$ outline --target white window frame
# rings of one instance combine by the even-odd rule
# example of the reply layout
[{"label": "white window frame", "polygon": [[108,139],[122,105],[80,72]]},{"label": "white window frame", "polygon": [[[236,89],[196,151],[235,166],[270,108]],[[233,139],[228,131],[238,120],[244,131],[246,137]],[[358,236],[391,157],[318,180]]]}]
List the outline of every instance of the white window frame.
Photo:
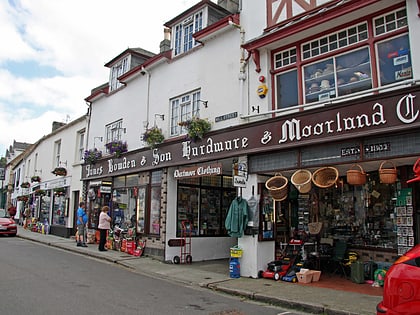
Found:
[{"label": "white window frame", "polygon": [[129,66],[131,58],[131,55],[129,55],[123,58],[114,65],[112,67],[110,71],[110,84],[109,82],[111,92],[116,90],[122,86],[124,85],[119,82],[118,78],[129,70]]},{"label": "white window frame", "polygon": [[122,135],[123,129],[122,127],[123,119],[116,121],[109,124],[105,126],[106,132],[106,142],[104,143],[109,143],[113,141],[117,141],[122,140]]},{"label": "white window frame", "polygon": [[54,167],[60,167],[61,148],[61,140],[59,140],[54,143],[54,157],[55,163]]},{"label": "white window frame", "polygon": [[172,28],[173,33],[174,53],[174,57],[179,55],[187,52],[198,45],[199,43],[193,38],[193,34],[199,31],[203,28],[203,10],[190,16],[185,19],[180,23],[176,25]]},{"label": "white window frame", "polygon": [[171,124],[170,128],[171,136],[175,136],[180,135],[186,133],[186,128],[179,126],[179,123],[190,119],[194,117],[199,117],[201,90],[196,90],[189,93],[185,94],[173,99],[172,98],[170,102],[171,110]]},{"label": "white window frame", "polygon": [[81,130],[83,131],[78,132],[78,149],[77,147],[78,156],[76,157],[79,161],[83,161],[84,160],[85,142],[85,130]]}]

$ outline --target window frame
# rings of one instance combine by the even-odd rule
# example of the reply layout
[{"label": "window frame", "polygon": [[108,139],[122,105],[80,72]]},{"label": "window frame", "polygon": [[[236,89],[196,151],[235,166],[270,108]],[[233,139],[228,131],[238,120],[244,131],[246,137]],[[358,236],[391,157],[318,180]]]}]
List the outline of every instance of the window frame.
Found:
[{"label": "window frame", "polygon": [[109,84],[110,88],[110,92],[114,91],[118,89],[123,86],[123,84],[119,82],[118,77],[119,77],[125,73],[130,70],[131,55],[128,55],[123,58],[119,60],[116,64],[111,67],[110,74],[110,79]]},{"label": "window frame", "polygon": [[171,122],[170,131],[170,136],[177,136],[183,134],[187,132],[186,128],[179,126],[179,123],[193,118],[194,117],[199,117],[200,107],[201,90],[196,90],[189,93],[184,94],[170,100],[170,109],[171,115],[170,124]]},{"label": "window frame", "polygon": [[173,41],[174,45],[173,50],[174,56],[177,56],[187,52],[200,44],[193,38],[193,34],[199,31],[203,28],[203,12],[202,10],[187,17],[183,21],[172,27],[173,37]]},{"label": "window frame", "polygon": [[[382,42],[405,36],[409,33],[408,25],[404,22],[406,18],[403,13],[408,9],[404,6],[377,16],[373,16],[362,20],[355,21],[352,25],[332,31],[325,35],[297,43],[295,46],[281,46],[271,51],[271,64],[274,87],[273,108],[277,109],[290,108],[294,106],[283,106],[279,101],[284,91],[278,89],[278,77],[291,71],[297,70],[298,102],[297,106],[302,105],[316,103],[315,101],[307,102],[307,95],[305,83],[304,70],[306,66],[317,63],[329,58],[336,58],[339,56],[355,52],[367,46],[370,58],[369,62],[371,74],[371,88],[366,90],[367,94],[372,88],[386,86],[381,82],[380,75],[380,68],[378,64],[379,57],[377,47]],[[359,40],[348,42],[345,46],[319,53],[313,56],[304,58],[304,45],[308,46],[317,41],[319,45],[321,40],[335,34],[338,35],[346,30],[347,40],[350,36],[356,36]],[[381,17],[385,17],[393,14],[396,16],[395,21],[396,27],[388,32],[381,33],[376,36],[375,29],[375,20]],[[282,54],[289,51],[293,51],[294,47],[298,47],[297,53],[298,57],[296,63],[292,64],[283,64]],[[408,46],[408,59],[412,60],[411,50]],[[369,34],[359,38],[359,31]],[[349,30],[356,30],[356,34],[353,32],[349,33]],[[364,29],[364,25],[367,25],[367,30]],[[337,46],[338,44],[339,39],[337,37]],[[349,94],[358,93],[356,91]]]},{"label": "window frame", "polygon": [[123,121],[122,119],[119,119],[105,126],[106,144],[111,142],[114,141],[118,141],[122,140],[122,133],[124,128],[122,127]]}]

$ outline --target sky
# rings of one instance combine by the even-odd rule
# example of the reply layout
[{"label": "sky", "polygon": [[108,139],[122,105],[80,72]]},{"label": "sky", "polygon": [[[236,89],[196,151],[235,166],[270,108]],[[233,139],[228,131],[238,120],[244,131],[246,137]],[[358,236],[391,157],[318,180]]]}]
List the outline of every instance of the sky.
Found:
[{"label": "sky", "polygon": [[159,53],[159,44],[163,40],[165,23],[201,0],[0,0],[0,139],[0,157],[5,156],[6,151],[15,141],[20,142],[33,143],[51,132],[53,122],[70,122],[87,113],[87,106],[84,99],[89,96],[92,89],[108,81],[109,68],[103,66],[126,49],[139,47],[155,53]]}]

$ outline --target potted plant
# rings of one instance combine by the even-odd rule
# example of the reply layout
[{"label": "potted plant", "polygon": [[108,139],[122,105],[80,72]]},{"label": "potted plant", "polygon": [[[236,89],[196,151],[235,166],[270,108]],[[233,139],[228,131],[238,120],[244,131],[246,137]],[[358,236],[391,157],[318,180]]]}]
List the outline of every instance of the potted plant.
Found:
[{"label": "potted plant", "polygon": [[86,150],[84,152],[84,162],[87,164],[95,164],[97,160],[101,158],[102,156],[102,151],[101,151],[96,148],[92,149]]},{"label": "potted plant", "polygon": [[180,126],[185,128],[187,131],[188,139],[189,137],[192,141],[196,141],[202,139],[207,132],[211,130],[211,123],[206,119],[201,119],[198,117],[193,117],[193,118],[179,123]]},{"label": "potted plant", "polygon": [[109,153],[113,154],[117,157],[120,157],[122,153],[127,152],[127,143],[120,140],[113,140],[105,145]]},{"label": "potted plant", "polygon": [[164,136],[161,129],[155,126],[145,130],[143,137],[143,141],[145,141],[148,145],[152,147],[152,148],[158,144],[162,143],[164,139]]},{"label": "potted plant", "polygon": [[67,170],[63,167],[57,167],[51,172],[57,176],[66,176],[67,174]]},{"label": "potted plant", "polygon": [[24,182],[19,186],[22,188],[29,188],[30,187],[30,183],[28,182]]},{"label": "potted plant", "polygon": [[31,179],[32,184],[34,182],[40,182],[41,180],[40,176],[34,175],[36,176],[32,176]]}]

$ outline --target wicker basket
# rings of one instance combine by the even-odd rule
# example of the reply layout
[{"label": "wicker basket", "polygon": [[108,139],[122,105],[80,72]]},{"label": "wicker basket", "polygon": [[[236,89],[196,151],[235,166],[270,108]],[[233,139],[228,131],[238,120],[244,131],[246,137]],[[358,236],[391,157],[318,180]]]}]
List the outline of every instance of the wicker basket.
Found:
[{"label": "wicker basket", "polygon": [[322,167],[314,172],[312,175],[312,180],[314,184],[315,185],[320,188],[328,188],[334,185],[338,179],[339,173],[337,169],[333,167]]},{"label": "wicker basket", "polygon": [[308,224],[308,229],[310,234],[312,235],[316,235],[320,233],[322,229],[323,225],[323,223],[321,222],[312,222]]},{"label": "wicker basket", "polygon": [[310,171],[308,170],[298,170],[292,175],[291,179],[291,183],[296,187],[299,192],[303,194],[307,193],[311,190],[312,186],[311,184],[312,182],[312,175]]},{"label": "wicker basket", "polygon": [[[379,171],[380,182],[386,184],[390,184],[395,183],[395,182],[397,178],[397,170],[394,163],[391,161],[384,161],[380,164]],[[390,163],[392,166],[392,168],[386,168],[382,167],[387,163]]]},{"label": "wicker basket", "polygon": [[[366,183],[366,174],[363,169],[359,164],[354,164],[347,172],[347,180],[348,184],[355,185],[362,185]],[[354,167],[358,167],[360,169],[353,169]]]},{"label": "wicker basket", "polygon": [[270,194],[274,200],[281,201],[286,199],[288,194],[288,179],[280,174],[275,174],[275,176],[267,180],[265,184],[266,188],[269,190]]}]

